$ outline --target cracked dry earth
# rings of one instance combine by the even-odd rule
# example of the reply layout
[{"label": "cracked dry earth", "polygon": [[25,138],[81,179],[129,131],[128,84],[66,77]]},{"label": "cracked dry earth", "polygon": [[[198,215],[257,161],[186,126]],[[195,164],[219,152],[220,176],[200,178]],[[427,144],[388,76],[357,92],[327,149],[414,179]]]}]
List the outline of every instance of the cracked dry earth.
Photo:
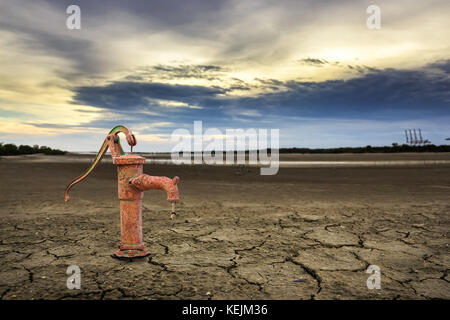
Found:
[{"label": "cracked dry earth", "polygon": [[[73,189],[70,202],[64,204],[63,193],[66,184],[83,171],[88,164],[34,163],[0,160],[0,229],[0,298],[5,299],[419,299],[450,298],[449,251],[450,167],[445,166],[380,168],[282,168],[277,176],[260,176],[257,168],[146,165],[143,172],[154,175],[181,176],[180,191],[182,199],[175,222],[169,219],[170,208],[162,191],[147,191],[144,196],[143,221],[144,240],[152,256],[133,261],[118,260],[111,257],[120,239],[119,215],[115,166],[102,163],[91,176]],[[371,263],[381,268],[381,290],[369,290],[365,284],[369,275],[365,271]],[[66,286],[68,265],[78,265],[81,269],[81,290],[69,290]]]}]

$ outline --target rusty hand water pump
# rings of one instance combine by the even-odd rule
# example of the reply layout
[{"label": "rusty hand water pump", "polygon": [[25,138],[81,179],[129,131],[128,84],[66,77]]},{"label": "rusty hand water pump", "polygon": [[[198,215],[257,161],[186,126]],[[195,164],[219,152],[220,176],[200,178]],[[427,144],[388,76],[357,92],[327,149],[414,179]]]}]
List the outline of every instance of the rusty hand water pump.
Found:
[{"label": "rusty hand water pump", "polygon": [[143,191],[154,189],[161,189],[166,191],[167,195],[167,200],[172,203],[171,219],[175,216],[175,212],[174,208],[175,202],[179,201],[179,194],[177,185],[180,179],[176,176],[172,179],[165,177],[150,176],[143,173],[143,166],[145,158],[137,155],[129,154],[125,154],[121,146],[118,134],[123,132],[126,136],[126,139],[131,148],[136,145],[136,139],[130,130],[123,126],[116,126],[110,131],[92,164],[83,174],[72,181],[66,188],[64,200],[69,201],[69,192],[72,187],[83,180],[92,172],[102,159],[109,147],[113,161],[117,165],[118,179],[118,194],[120,202],[121,240],[118,251],[113,252],[115,256],[120,258],[124,257],[129,258],[148,256],[149,252],[145,247],[142,234],[142,205]]}]

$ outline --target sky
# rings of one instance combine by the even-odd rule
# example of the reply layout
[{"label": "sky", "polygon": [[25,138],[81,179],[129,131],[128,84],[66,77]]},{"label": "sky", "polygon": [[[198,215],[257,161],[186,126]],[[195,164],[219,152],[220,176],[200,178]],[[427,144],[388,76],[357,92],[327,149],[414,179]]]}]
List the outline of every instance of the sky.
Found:
[{"label": "sky", "polygon": [[[174,130],[184,128],[193,133],[193,121],[202,121],[204,130],[211,128],[226,129],[251,128],[280,129],[280,147],[309,147],[378,146],[404,142],[404,128],[422,128],[423,137],[440,146],[450,135],[450,2],[446,0],[373,0],[369,1],[353,0],[225,0],[91,1],[61,0],[43,1],[0,0],[0,143],[39,144],[70,151],[97,151],[112,127],[121,124],[131,128],[138,141],[135,151],[170,151],[175,144],[170,137]],[[81,29],[68,29],[66,8],[73,4],[80,6]],[[370,15],[366,12],[368,5],[378,5],[381,15],[381,29],[368,29],[366,22]]]}]

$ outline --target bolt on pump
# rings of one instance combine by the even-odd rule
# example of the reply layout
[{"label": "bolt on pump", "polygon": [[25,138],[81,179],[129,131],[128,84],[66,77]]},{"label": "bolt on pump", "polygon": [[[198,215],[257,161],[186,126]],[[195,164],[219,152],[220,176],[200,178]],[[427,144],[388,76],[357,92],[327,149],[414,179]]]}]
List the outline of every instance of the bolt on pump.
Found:
[{"label": "bolt on pump", "polygon": [[[142,230],[142,207],[143,191],[154,189],[161,189],[166,191],[167,195],[167,201],[172,203],[171,219],[176,216],[175,209],[175,202],[179,201],[178,183],[180,179],[176,176],[173,178],[154,176],[143,174],[143,166],[146,158],[132,154],[132,149],[136,144],[136,138],[129,129],[123,126],[116,126],[109,133],[90,167],[80,176],[75,179],[66,187],[64,199],[67,203],[69,199],[69,192],[72,187],[86,178],[96,167],[100,162],[109,147],[113,161],[117,165],[118,181],[118,194],[120,202],[121,241],[118,247],[119,249],[114,252],[114,256],[120,258],[128,258],[143,257],[150,254],[143,241]],[[119,133],[124,133],[127,141],[131,148],[131,154],[125,154],[120,144]]]}]

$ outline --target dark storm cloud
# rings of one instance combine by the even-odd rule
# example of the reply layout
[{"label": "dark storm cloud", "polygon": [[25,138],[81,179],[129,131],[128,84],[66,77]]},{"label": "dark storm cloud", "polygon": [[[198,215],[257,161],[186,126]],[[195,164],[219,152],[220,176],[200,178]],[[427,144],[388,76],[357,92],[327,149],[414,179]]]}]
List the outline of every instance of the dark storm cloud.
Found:
[{"label": "dark storm cloud", "polygon": [[306,59],[302,59],[298,60],[299,63],[304,65],[317,66],[322,66],[328,64],[329,62],[324,59],[310,58],[304,58]]},{"label": "dark storm cloud", "polygon": [[377,69],[375,68],[364,65],[349,65],[351,64],[344,65],[342,64],[338,61],[331,62],[324,59],[314,58],[306,58],[302,59],[296,61],[302,65],[318,67],[329,66],[337,66],[347,68],[351,70],[351,71],[355,71],[362,74],[366,74],[365,73],[377,71]]},{"label": "dark storm cloud", "polygon": [[175,85],[160,83],[124,82],[116,82],[103,86],[97,86],[91,87],[87,86],[75,88],[74,102],[101,108],[118,110],[123,109],[153,108],[164,107],[155,102],[153,105],[151,99],[159,99],[171,101],[176,101],[192,105],[204,105],[206,101],[217,99],[218,94],[222,94],[226,91],[218,87],[188,86],[189,85]]},{"label": "dark storm cloud", "polygon": [[296,114],[324,117],[332,116],[377,118],[389,115],[396,115],[391,119],[398,119],[399,115],[404,117],[421,115],[440,114],[450,115],[450,80],[446,76],[415,70],[406,70],[386,69],[372,71],[359,77],[347,80],[333,80],[321,82],[312,82],[290,81],[285,84],[290,90],[286,92],[262,95],[256,98],[252,103],[256,105],[264,105],[276,110],[285,109],[292,114]]},{"label": "dark storm cloud", "polygon": [[[130,110],[148,109],[156,111],[167,110],[165,106],[149,103],[149,99],[159,99],[183,102],[205,108],[201,110],[182,109],[175,117],[216,117],[225,122],[232,110],[257,110],[268,117],[275,115],[327,117],[357,118],[362,116],[369,119],[374,119],[392,116],[392,119],[436,115],[450,115],[450,80],[446,75],[419,70],[406,70],[387,69],[383,70],[373,70],[358,77],[347,80],[334,80],[318,82],[265,80],[277,88],[284,87],[281,91],[246,97],[228,95],[224,88],[152,83],[128,82],[116,82],[105,86],[87,87],[77,87],[73,102],[108,109],[117,110],[121,109]],[[440,64],[441,68],[446,68],[446,64]]]},{"label": "dark storm cloud", "polygon": [[175,79],[185,79],[190,78],[212,80],[218,80],[226,71],[226,69],[222,67],[214,65],[198,65],[190,64],[168,65],[159,64],[155,66],[143,67],[137,68],[133,74],[126,77],[126,79],[133,80],[153,79],[154,78],[170,80]]},{"label": "dark storm cloud", "polygon": [[263,79],[257,78],[254,80],[256,80],[261,83],[261,84],[275,87],[279,87],[284,85],[284,82],[280,80],[274,79]]},{"label": "dark storm cloud", "polygon": [[450,74],[450,59],[446,59],[448,60],[441,60],[436,62],[429,65],[428,64],[428,68],[435,69],[439,70],[447,74]]},{"label": "dark storm cloud", "polygon": [[347,65],[347,66],[350,70],[357,71],[357,72],[362,74],[370,72],[374,72],[378,69],[363,65]]}]

